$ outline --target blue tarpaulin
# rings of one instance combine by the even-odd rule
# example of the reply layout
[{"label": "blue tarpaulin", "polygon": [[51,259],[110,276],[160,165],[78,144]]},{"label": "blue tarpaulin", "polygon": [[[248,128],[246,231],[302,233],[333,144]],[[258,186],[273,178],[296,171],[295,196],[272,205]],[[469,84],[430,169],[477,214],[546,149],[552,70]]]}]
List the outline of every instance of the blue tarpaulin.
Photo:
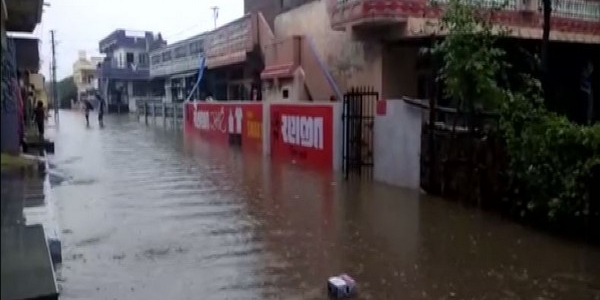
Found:
[{"label": "blue tarpaulin", "polygon": [[196,82],[192,89],[186,98],[186,101],[189,101],[192,96],[198,87],[202,79],[205,66],[205,57],[201,57],[199,62],[198,77]]}]

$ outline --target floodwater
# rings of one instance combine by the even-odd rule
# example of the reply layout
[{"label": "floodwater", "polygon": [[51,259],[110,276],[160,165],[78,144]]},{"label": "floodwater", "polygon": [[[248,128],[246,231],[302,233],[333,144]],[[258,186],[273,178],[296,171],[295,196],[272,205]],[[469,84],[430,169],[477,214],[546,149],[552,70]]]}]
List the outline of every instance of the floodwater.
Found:
[{"label": "floodwater", "polygon": [[344,272],[354,277],[358,284],[358,299],[600,299],[600,248],[551,236],[488,213],[454,203],[383,185],[347,183],[332,176],[286,164],[272,163],[258,155],[246,154],[191,138],[184,139],[180,131],[139,123],[128,116],[107,116],[105,128],[85,128],[82,114],[63,111],[55,137],[56,153],[52,160],[54,171],[67,179],[52,188],[62,232],[64,262],[58,276],[63,299],[326,299],[325,286],[326,277]]}]

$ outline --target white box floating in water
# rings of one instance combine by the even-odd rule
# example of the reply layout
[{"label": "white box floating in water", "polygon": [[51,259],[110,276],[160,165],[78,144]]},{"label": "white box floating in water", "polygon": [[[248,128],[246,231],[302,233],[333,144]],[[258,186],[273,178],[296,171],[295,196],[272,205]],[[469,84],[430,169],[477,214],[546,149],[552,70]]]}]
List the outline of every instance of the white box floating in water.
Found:
[{"label": "white box floating in water", "polygon": [[342,274],[342,275],[330,277],[327,283],[327,289],[330,296],[336,298],[346,298],[354,295],[356,287],[356,283],[351,277],[346,274]]}]

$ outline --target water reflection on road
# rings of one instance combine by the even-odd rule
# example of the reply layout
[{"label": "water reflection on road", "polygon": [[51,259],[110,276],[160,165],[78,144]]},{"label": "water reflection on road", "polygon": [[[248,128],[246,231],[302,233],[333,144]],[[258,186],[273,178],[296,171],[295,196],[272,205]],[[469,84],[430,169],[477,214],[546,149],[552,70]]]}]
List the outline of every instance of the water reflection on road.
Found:
[{"label": "water reflection on road", "polygon": [[64,264],[59,277],[64,299],[326,299],[324,289],[326,277],[343,271],[353,275],[359,283],[359,299],[600,299],[600,249],[546,235],[495,216],[439,199],[434,199],[412,192],[376,184],[345,183],[334,176],[271,162],[258,155],[244,154],[194,139],[184,139],[179,132],[141,124],[126,117],[107,117],[105,128],[84,128],[80,114],[62,111],[59,129],[56,133],[56,155],[52,160],[58,171],[70,178],[52,190],[58,202],[60,222],[63,230]]}]

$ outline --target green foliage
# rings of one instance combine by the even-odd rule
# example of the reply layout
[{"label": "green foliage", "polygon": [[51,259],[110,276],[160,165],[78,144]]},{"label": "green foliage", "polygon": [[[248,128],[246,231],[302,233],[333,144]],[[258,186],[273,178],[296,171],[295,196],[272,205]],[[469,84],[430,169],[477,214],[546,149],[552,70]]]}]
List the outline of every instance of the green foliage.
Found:
[{"label": "green foliage", "polygon": [[72,76],[68,76],[57,82],[57,86],[59,95],[59,100],[61,104],[61,107],[65,106],[69,106],[71,99],[77,99],[77,90]]},{"label": "green foliage", "polygon": [[451,0],[448,4],[441,22],[443,29],[447,30],[447,37],[435,46],[432,52],[443,59],[440,78],[444,82],[447,95],[474,106],[476,100],[485,107],[498,109],[500,113],[500,132],[503,137],[509,161],[507,172],[509,182],[507,200],[511,209],[523,217],[540,218],[546,222],[561,224],[600,219],[600,201],[597,187],[600,183],[600,124],[585,127],[572,123],[564,117],[548,111],[543,104],[540,82],[528,75],[520,75],[523,82],[518,91],[502,89],[497,81],[509,66],[504,57],[505,53],[494,44],[498,36],[507,32],[494,29],[475,7],[457,0]]},{"label": "green foliage", "polygon": [[508,66],[503,59],[506,53],[503,49],[494,46],[498,38],[507,34],[506,30],[494,28],[484,10],[473,2],[465,0],[451,0],[446,4],[445,13],[440,21],[440,30],[447,33],[446,37],[434,45],[431,53],[441,59],[442,63],[438,79],[444,83],[446,96],[455,100],[467,109],[474,107],[495,108],[500,100],[502,95],[501,91],[497,84],[497,79],[501,72]]},{"label": "green foliage", "polygon": [[551,222],[571,222],[588,217],[596,218],[600,217],[598,209],[600,199],[593,199],[594,182],[600,180],[600,123],[590,127],[574,124],[565,117],[548,111],[540,104],[541,100],[535,101],[521,93],[509,94],[501,109],[501,129],[509,156],[509,176],[511,180],[511,207],[523,217],[530,215],[543,218]]}]

